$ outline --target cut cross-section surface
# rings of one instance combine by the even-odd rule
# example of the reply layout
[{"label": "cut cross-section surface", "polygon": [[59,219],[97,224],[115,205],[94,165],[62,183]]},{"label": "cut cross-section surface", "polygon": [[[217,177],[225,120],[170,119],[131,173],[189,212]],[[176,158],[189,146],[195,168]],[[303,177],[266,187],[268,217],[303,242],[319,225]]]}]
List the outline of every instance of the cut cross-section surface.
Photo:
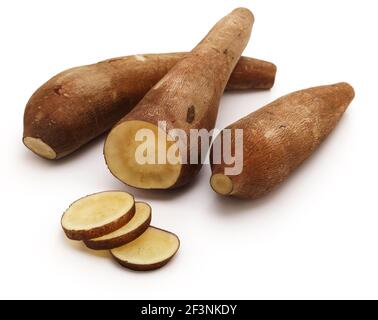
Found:
[{"label": "cut cross-section surface", "polygon": [[165,265],[172,259],[179,249],[180,242],[177,236],[170,232],[153,227],[149,227],[139,238],[121,247],[111,250],[111,253],[116,260],[123,266],[136,271],[145,271],[157,269]]},{"label": "cut cross-section surface", "polygon": [[227,176],[223,174],[219,173],[217,174],[212,175],[210,182],[211,186],[215,192],[216,192],[222,195],[227,195],[231,193],[233,188],[232,180]]},{"label": "cut cross-section surface", "polygon": [[54,150],[48,145],[39,138],[27,137],[26,136],[23,140],[25,146],[35,153],[41,156],[42,157],[49,159],[54,159],[56,158],[56,154]]},{"label": "cut cross-section surface", "polygon": [[90,195],[76,201],[64,212],[61,222],[62,226],[68,238],[75,240],[87,240],[103,236],[112,232],[120,228],[129,222],[133,218],[135,211],[135,206],[134,197],[128,193],[119,191],[108,191]]},{"label": "cut cross-section surface", "polygon": [[96,250],[107,250],[119,247],[128,243],[134,240],[144,233],[149,226],[151,221],[151,207],[147,203],[141,202],[135,202],[135,213],[133,218],[126,225],[115,231],[111,233],[101,237],[89,240],[84,241],[85,245],[90,248]]},{"label": "cut cross-section surface", "polygon": [[[166,189],[172,187],[177,181],[180,175],[181,167],[179,151],[179,147],[173,139],[168,137],[165,131],[150,123],[143,121],[126,121],[116,126],[111,132],[107,138],[105,143],[104,152],[107,164],[112,174],[128,185],[138,188],[149,189]],[[158,147],[164,142],[165,147]]]}]

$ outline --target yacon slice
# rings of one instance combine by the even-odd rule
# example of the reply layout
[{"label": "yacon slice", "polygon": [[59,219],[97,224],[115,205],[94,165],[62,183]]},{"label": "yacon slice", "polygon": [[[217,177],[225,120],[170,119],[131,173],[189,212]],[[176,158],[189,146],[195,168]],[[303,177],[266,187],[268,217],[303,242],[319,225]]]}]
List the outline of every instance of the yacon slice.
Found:
[{"label": "yacon slice", "polygon": [[141,202],[135,202],[135,213],[133,218],[126,225],[115,231],[111,233],[101,237],[89,240],[84,241],[85,245],[90,248],[96,250],[107,250],[119,247],[128,243],[134,240],[144,233],[149,226],[151,221],[151,207],[147,203]]},{"label": "yacon slice", "polygon": [[87,240],[103,236],[112,232],[122,227],[126,224],[133,218],[135,211],[135,206],[134,197],[128,193],[119,191],[108,191],[94,194],[87,196],[76,201],[66,210],[62,217],[61,224],[68,238],[75,240]]},{"label": "yacon slice", "polygon": [[138,271],[147,271],[157,269],[167,264],[172,259],[179,249],[180,242],[177,236],[170,232],[153,227],[149,227],[139,238],[121,247],[111,250],[111,253],[116,260],[123,266],[130,269]]}]

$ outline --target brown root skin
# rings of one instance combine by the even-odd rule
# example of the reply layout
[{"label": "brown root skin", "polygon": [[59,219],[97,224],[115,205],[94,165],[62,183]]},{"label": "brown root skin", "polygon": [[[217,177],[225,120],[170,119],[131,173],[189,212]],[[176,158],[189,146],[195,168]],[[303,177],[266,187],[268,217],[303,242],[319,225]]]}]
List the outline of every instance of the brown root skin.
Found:
[{"label": "brown root skin", "polygon": [[241,57],[233,71],[227,83],[226,90],[249,90],[253,89],[266,90],[271,89],[274,85],[276,76],[277,68],[273,63],[268,62],[247,57]]},{"label": "brown root skin", "polygon": [[[144,233],[150,225],[152,218],[151,212],[152,210],[148,204],[144,203],[143,204],[148,206],[150,211],[148,218],[141,224],[134,229],[122,235],[112,238],[101,240],[97,239],[85,240],[84,243],[88,248],[95,250],[110,250],[124,245],[136,239]],[[131,223],[138,213],[138,201],[136,204],[136,209],[134,217],[128,222]]]},{"label": "brown root skin", "polygon": [[[90,65],[73,68],[62,72],[55,76],[44,84],[32,95],[25,108],[23,141],[26,147],[38,155],[47,159],[59,159],[73,152],[96,137],[107,131],[132,109],[142,98],[174,65],[185,57],[188,53],[168,53],[164,54],[149,54],[129,56],[111,59]],[[242,56],[229,80],[227,90],[270,89],[274,84],[276,69],[274,64],[260,60]],[[43,142],[44,146],[42,149],[30,139],[34,139]]]},{"label": "brown root skin", "polygon": [[[203,164],[181,164],[179,169],[169,164],[137,165],[129,159],[135,159],[137,144],[129,144],[135,137],[136,130],[131,130],[136,122],[140,123],[139,130],[153,126],[157,129],[158,121],[165,121],[168,131],[172,129],[182,129],[188,136],[191,129],[205,129],[209,131],[214,128],[219,106],[219,102],[231,73],[248,42],[254,20],[252,13],[248,9],[238,8],[219,21],[202,41],[182,60],[177,63],[145,96],[133,110],[122,119],[111,131],[106,140],[104,150],[105,159],[109,169],[118,179],[131,186],[148,189],[170,189],[185,185],[192,181],[201,168]],[[188,146],[188,160],[191,151]]]},{"label": "brown root skin", "polygon": [[61,223],[62,228],[66,235],[69,239],[79,241],[83,241],[92,239],[100,237],[115,231],[119,229],[125,225],[134,217],[135,211],[135,202],[133,196],[131,196],[134,202],[130,208],[119,217],[108,223],[99,226],[87,228],[79,229],[68,228],[65,222],[66,217],[68,213],[74,205],[82,201],[91,197],[103,194],[110,193],[119,192],[117,191],[107,191],[93,194],[79,199],[72,203],[62,216]]},{"label": "brown root skin", "polygon": [[149,265],[141,265],[129,263],[118,259],[110,252],[114,259],[122,266],[128,269],[135,271],[151,271],[156,270],[161,268],[170,262],[173,258],[174,257],[171,257],[165,260],[158,263],[153,264]]},{"label": "brown root skin", "polygon": [[111,233],[120,228],[126,224],[132,219],[133,215],[133,211],[130,212],[117,220],[113,222],[106,225],[89,230],[79,230],[77,231],[65,229],[66,228],[62,227],[67,237],[72,240],[81,241],[89,240],[98,237]]},{"label": "brown root skin", "polygon": [[[164,266],[174,258],[180,247],[180,241],[178,237],[174,233],[161,229],[152,226],[147,229],[147,231],[134,241],[124,246],[110,251],[110,252],[114,259],[122,266],[135,271],[150,271],[158,269]],[[120,250],[127,250],[129,246],[134,245],[138,245],[138,251],[137,249],[138,254],[143,252],[146,248],[143,243],[147,233],[151,231],[151,230],[155,230],[159,232],[164,233],[169,236],[174,238],[177,242],[175,249],[168,257],[161,260],[162,261],[158,261],[151,263],[137,263],[132,261],[133,256],[127,260],[120,257],[121,255],[117,252]],[[153,245],[151,239],[146,245],[147,247]],[[163,248],[160,245],[159,249]]]},{"label": "brown root skin", "polygon": [[[234,145],[234,129],[243,129],[243,169],[241,174],[227,177],[231,180],[232,191],[228,192],[223,192],[222,178],[216,179],[223,176],[227,165],[223,164],[214,164],[211,158],[212,177],[210,183],[214,191],[222,195],[229,195],[241,198],[256,199],[266,194],[277,186],[283,181],[304,161],[310,156],[334,128],[354,97],[354,90],[348,83],[336,83],[338,84],[310,88],[289,94],[250,114],[226,128],[232,130],[232,145]],[[221,137],[221,133],[217,138]]]}]

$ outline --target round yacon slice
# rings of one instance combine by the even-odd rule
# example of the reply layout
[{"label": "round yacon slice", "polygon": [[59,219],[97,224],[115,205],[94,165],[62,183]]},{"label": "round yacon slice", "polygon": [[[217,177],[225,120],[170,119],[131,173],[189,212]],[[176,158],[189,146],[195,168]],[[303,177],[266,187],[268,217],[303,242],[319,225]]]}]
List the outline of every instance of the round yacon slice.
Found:
[{"label": "round yacon slice", "polygon": [[130,269],[138,271],[148,271],[157,269],[167,264],[172,259],[179,249],[180,243],[179,238],[174,234],[170,232],[153,227],[149,227],[142,235],[135,240],[123,246],[110,251],[114,258],[123,266]]},{"label": "round yacon slice", "polygon": [[134,216],[126,225],[115,231],[111,233],[101,237],[89,240],[84,241],[85,245],[89,248],[96,250],[107,250],[119,247],[124,245],[134,240],[144,233],[149,226],[151,221],[151,207],[147,203],[141,202],[135,202],[135,212]]},{"label": "round yacon slice", "polygon": [[133,218],[135,211],[135,206],[134,197],[128,193],[119,191],[107,191],[90,195],[75,201],[65,212],[62,217],[61,224],[67,237],[73,240],[87,240],[100,237],[110,233],[122,227],[126,224]]}]

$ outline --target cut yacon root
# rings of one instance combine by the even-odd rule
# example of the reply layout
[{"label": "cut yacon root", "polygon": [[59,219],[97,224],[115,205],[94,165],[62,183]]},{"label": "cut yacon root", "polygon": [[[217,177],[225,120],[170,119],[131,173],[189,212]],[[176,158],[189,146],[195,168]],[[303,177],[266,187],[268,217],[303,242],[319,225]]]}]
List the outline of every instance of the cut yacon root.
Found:
[{"label": "cut yacon root", "polygon": [[126,224],[133,218],[135,211],[134,197],[128,193],[119,191],[108,191],[94,194],[87,196],[76,201],[67,209],[63,215],[61,222],[64,231],[69,239],[76,240],[87,240],[101,237],[123,227]]},{"label": "cut yacon root", "polygon": [[227,176],[223,174],[219,173],[212,175],[210,182],[211,186],[216,193],[223,195],[228,195],[232,192],[233,188],[233,184],[231,179]]},{"label": "cut yacon root", "polygon": [[[247,8],[238,8],[217,22],[200,43],[168,72],[138,103],[131,111],[124,116],[112,130],[108,136],[105,147],[105,158],[111,172],[122,181],[129,185],[145,189],[172,189],[191,183],[202,167],[202,161],[197,161],[203,159],[202,148],[195,148],[195,142],[191,138],[190,133],[198,133],[199,137],[204,130],[210,131],[214,128],[218,112],[220,100],[228,80],[249,40],[254,20],[253,14]],[[159,121],[164,121],[168,130],[177,129],[168,138],[177,137],[181,140],[168,143],[166,148],[155,148],[157,137],[153,140],[148,138],[148,145],[152,150],[163,149],[161,157],[156,164],[140,164],[134,159],[146,149],[146,143],[135,143],[135,134],[138,133],[139,138],[143,139],[143,134],[140,129],[151,127],[150,132],[158,132]],[[163,164],[159,160],[163,160],[167,156],[167,164]],[[178,160],[174,165],[171,161],[171,157]],[[150,158],[156,158],[156,152]]]},{"label": "cut yacon root", "polygon": [[149,227],[139,238],[123,246],[110,251],[114,258],[123,266],[130,269],[138,271],[145,271],[157,269],[165,265],[172,259],[179,249],[180,242],[177,236],[170,232],[153,227]]},{"label": "cut yacon root", "polygon": [[89,240],[84,241],[85,245],[89,248],[96,250],[107,250],[119,247],[128,243],[134,240],[144,233],[149,226],[151,221],[151,207],[147,203],[141,202],[135,202],[135,213],[133,218],[126,225],[115,231],[111,233],[101,237]]},{"label": "cut yacon root", "polygon": [[35,153],[45,158],[50,159],[55,159],[56,157],[56,152],[47,144],[45,142],[38,138],[29,137],[25,137],[23,140],[25,146]]},{"label": "cut yacon root", "polygon": [[[167,189],[173,186],[180,176],[181,168],[179,149],[175,141],[171,138],[164,131],[153,124],[143,121],[132,120],[134,121],[126,121],[117,125],[110,133],[107,138],[105,143],[104,152],[107,165],[113,175],[128,185],[138,188],[147,189]],[[159,142],[167,144],[165,148],[158,148]]]}]

